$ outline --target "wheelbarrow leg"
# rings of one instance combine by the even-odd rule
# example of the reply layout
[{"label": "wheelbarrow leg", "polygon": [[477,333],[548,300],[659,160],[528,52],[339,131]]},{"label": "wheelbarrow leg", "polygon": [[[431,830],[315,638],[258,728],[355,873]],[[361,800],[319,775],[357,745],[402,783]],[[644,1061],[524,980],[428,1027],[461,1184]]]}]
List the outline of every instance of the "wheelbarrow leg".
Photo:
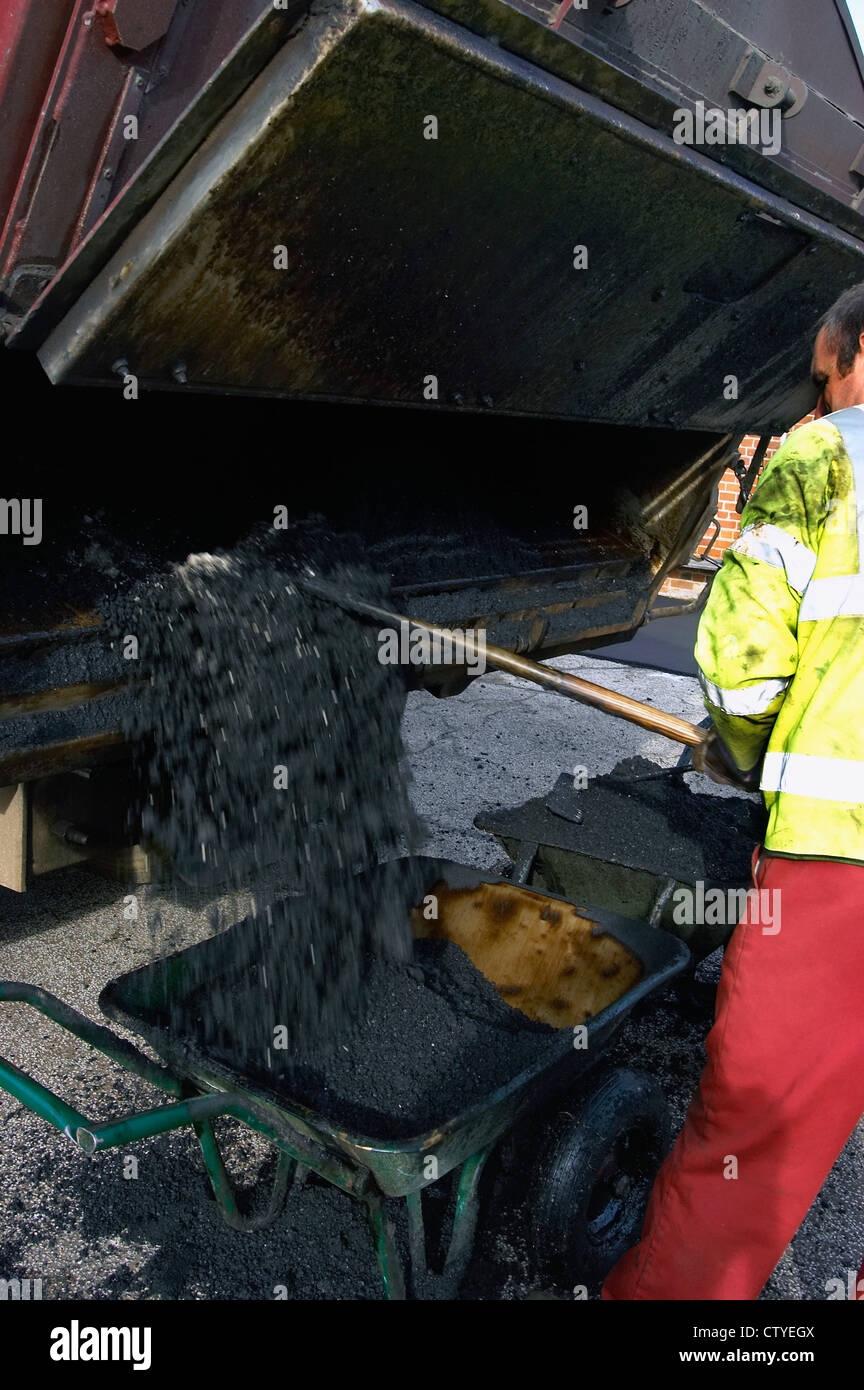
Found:
[{"label": "wheelbarrow leg", "polygon": [[405,1300],[406,1294],[403,1265],[387,1222],[383,1199],[376,1193],[368,1193],[365,1198],[371,1228],[375,1244],[379,1267],[387,1299],[395,1301]]},{"label": "wheelbarrow leg", "polygon": [[194,1125],[213,1192],[224,1219],[231,1228],[249,1232],[268,1226],[278,1217],[284,1205],[289,1183],[297,1166],[296,1161],[282,1149],[278,1151],[277,1169],[269,1201],[263,1211],[244,1216],[241,1212],[210,1121],[208,1120]]},{"label": "wheelbarrow leg", "polygon": [[[462,1166],[457,1187],[455,1212],[442,1275],[430,1276],[426,1259],[424,1222],[422,1208],[422,1190],[406,1195],[408,1219],[412,1294],[417,1297],[430,1290],[433,1297],[454,1295],[468,1267],[473,1248],[479,1209],[479,1183],[484,1166],[494,1147],[494,1142],[467,1159]],[[403,1265],[388,1227],[382,1198],[375,1193],[365,1196],[375,1242],[379,1266],[387,1297],[394,1300],[406,1299],[406,1287]]]},{"label": "wheelbarrow leg", "polygon": [[411,1267],[411,1289],[413,1297],[418,1297],[423,1286],[423,1281],[427,1275],[426,1245],[425,1228],[422,1205],[422,1189],[407,1195],[405,1199],[408,1213],[409,1244]]},{"label": "wheelbarrow leg", "polygon": [[452,1231],[444,1266],[444,1275],[455,1290],[466,1272],[473,1248],[479,1210],[479,1184],[483,1169],[495,1145],[491,1144],[465,1161],[460,1172]]}]

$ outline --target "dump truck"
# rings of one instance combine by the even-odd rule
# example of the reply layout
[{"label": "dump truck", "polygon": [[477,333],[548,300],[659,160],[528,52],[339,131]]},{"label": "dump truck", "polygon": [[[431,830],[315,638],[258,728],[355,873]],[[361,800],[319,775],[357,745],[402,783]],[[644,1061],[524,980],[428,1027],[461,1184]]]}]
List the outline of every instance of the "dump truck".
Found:
[{"label": "dump truck", "polygon": [[[7,595],[0,632],[0,883],[19,890],[49,868],[96,858],[129,857],[134,847],[111,843],[128,775],[116,715],[122,672],[96,617],[100,591],[129,582],[154,558],[181,561],[191,550],[233,545],[256,522],[284,508],[301,527],[358,538],[370,562],[391,576],[395,608],[449,628],[484,631],[489,642],[538,661],[630,639],[657,610],[666,577],[691,556],[714,513],[718,480],[733,465],[743,432],[761,438],[753,468],[741,470],[742,493],[751,485],[770,436],[787,429],[813,407],[808,358],[813,323],[842,290],[864,278],[864,57],[846,3],[808,0],[5,0],[0,8],[0,312],[7,388],[7,468],[0,517],[0,577]],[[439,695],[464,689],[465,668],[428,666],[421,680]],[[626,898],[609,905],[650,917],[668,874],[648,872],[651,913]],[[535,843],[499,826],[505,844]]]}]

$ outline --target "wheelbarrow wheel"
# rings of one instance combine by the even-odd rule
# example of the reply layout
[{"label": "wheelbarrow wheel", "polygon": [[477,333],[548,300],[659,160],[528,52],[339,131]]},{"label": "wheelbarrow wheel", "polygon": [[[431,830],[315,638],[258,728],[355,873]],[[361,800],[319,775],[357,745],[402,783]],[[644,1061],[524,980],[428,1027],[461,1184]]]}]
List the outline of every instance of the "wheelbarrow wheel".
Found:
[{"label": "wheelbarrow wheel", "polygon": [[579,1285],[590,1288],[601,1281],[627,1249],[638,1241],[651,1186],[669,1145],[670,1128],[667,1104],[661,1089],[652,1078],[624,1069],[615,1071],[572,1112],[558,1112],[536,1164],[530,1204],[537,1273],[569,1289]]}]

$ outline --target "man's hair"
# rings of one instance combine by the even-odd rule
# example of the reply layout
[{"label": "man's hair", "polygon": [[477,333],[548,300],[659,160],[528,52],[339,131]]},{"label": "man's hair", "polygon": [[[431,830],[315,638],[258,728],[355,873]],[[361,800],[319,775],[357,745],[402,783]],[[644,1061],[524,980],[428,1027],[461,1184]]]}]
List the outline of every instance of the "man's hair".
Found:
[{"label": "man's hair", "polygon": [[860,339],[864,329],[864,283],[860,283],[844,292],[820,320],[817,331],[826,330],[827,347],[836,354],[838,370],[843,377],[851,370],[860,349]]}]

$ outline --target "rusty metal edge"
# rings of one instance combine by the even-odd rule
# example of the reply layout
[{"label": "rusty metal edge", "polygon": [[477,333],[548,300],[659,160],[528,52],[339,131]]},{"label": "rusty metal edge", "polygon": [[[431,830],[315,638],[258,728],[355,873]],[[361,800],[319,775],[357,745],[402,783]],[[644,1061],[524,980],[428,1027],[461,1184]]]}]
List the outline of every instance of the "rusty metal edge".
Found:
[{"label": "rusty metal edge", "polygon": [[301,22],[309,0],[297,0],[290,10],[268,9],[202,89],[171,130],[163,138],[136,175],[81,242],[21,322],[8,335],[7,346],[30,351],[36,350],[149,210],[234,103],[255,80]]},{"label": "rusty metal edge", "polygon": [[[0,691],[0,719],[9,719],[35,712],[51,710],[60,711],[90,703],[105,696],[123,694],[130,690],[130,683],[124,679],[112,679],[107,681],[76,683],[54,687],[40,691],[30,691],[10,694]],[[144,685],[146,681],[136,681],[132,685]]]},{"label": "rusty metal edge", "polygon": [[124,735],[119,731],[110,731],[98,735],[43,745],[28,749],[19,749],[0,758],[0,787],[33,780],[56,773],[110,762],[123,756],[123,750],[128,747]]}]

